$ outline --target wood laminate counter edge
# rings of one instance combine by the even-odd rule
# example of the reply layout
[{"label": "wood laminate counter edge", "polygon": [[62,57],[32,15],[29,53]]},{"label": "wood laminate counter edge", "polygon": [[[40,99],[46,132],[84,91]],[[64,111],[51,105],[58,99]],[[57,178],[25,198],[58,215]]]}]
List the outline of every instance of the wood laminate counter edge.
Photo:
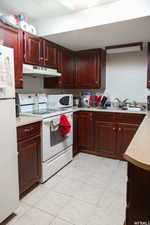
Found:
[{"label": "wood laminate counter edge", "polygon": [[136,166],[148,171],[150,171],[150,112],[147,112],[146,116],[145,117],[135,135],[128,148],[124,154],[124,158],[128,161]]},{"label": "wood laminate counter edge", "polygon": [[16,127],[25,126],[23,125],[32,124],[33,123],[42,121],[42,119],[38,117],[28,116],[20,116],[16,118]]}]

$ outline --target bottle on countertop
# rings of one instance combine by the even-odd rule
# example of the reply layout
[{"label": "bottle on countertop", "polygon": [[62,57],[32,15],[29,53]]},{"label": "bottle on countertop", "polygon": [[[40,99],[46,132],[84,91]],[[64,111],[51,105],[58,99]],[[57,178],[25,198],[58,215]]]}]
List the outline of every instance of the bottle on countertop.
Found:
[{"label": "bottle on countertop", "polygon": [[39,101],[38,94],[36,92],[33,102],[33,111],[34,113],[38,113],[39,111]]}]

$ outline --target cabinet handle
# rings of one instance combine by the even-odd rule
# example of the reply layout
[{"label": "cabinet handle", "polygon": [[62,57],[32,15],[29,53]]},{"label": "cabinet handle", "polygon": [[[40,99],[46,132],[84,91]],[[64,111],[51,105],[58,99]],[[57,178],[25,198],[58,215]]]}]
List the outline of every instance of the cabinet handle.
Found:
[{"label": "cabinet handle", "polygon": [[45,58],[41,57],[39,58],[42,60]]},{"label": "cabinet handle", "polygon": [[119,132],[123,129],[119,128]]},{"label": "cabinet handle", "polygon": [[114,132],[116,129],[114,126],[113,128]]}]

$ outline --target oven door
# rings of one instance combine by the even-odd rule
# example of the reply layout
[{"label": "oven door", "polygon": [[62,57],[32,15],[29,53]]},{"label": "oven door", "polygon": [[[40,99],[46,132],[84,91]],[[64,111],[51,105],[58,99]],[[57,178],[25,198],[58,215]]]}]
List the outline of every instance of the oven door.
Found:
[{"label": "oven door", "polygon": [[43,120],[42,133],[42,160],[43,162],[51,158],[57,154],[73,144],[73,126],[72,111],[71,113],[67,113],[65,114],[71,125],[71,128],[69,133],[64,137],[63,138],[60,132],[60,129],[55,130],[57,131],[52,131],[51,128],[51,122],[56,119],[61,117],[59,116],[61,115],[56,116],[46,119]]}]

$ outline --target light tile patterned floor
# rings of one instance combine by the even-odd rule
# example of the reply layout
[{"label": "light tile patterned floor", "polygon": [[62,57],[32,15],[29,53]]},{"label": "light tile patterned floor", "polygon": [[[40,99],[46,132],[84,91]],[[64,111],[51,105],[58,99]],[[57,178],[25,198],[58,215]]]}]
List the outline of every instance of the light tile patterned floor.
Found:
[{"label": "light tile patterned floor", "polygon": [[123,225],[125,216],[126,189],[127,173],[127,163],[116,160],[108,159],[81,153],[75,157],[73,161],[45,183],[40,185],[21,200],[19,208],[16,213],[18,215],[7,224],[9,225]]}]

